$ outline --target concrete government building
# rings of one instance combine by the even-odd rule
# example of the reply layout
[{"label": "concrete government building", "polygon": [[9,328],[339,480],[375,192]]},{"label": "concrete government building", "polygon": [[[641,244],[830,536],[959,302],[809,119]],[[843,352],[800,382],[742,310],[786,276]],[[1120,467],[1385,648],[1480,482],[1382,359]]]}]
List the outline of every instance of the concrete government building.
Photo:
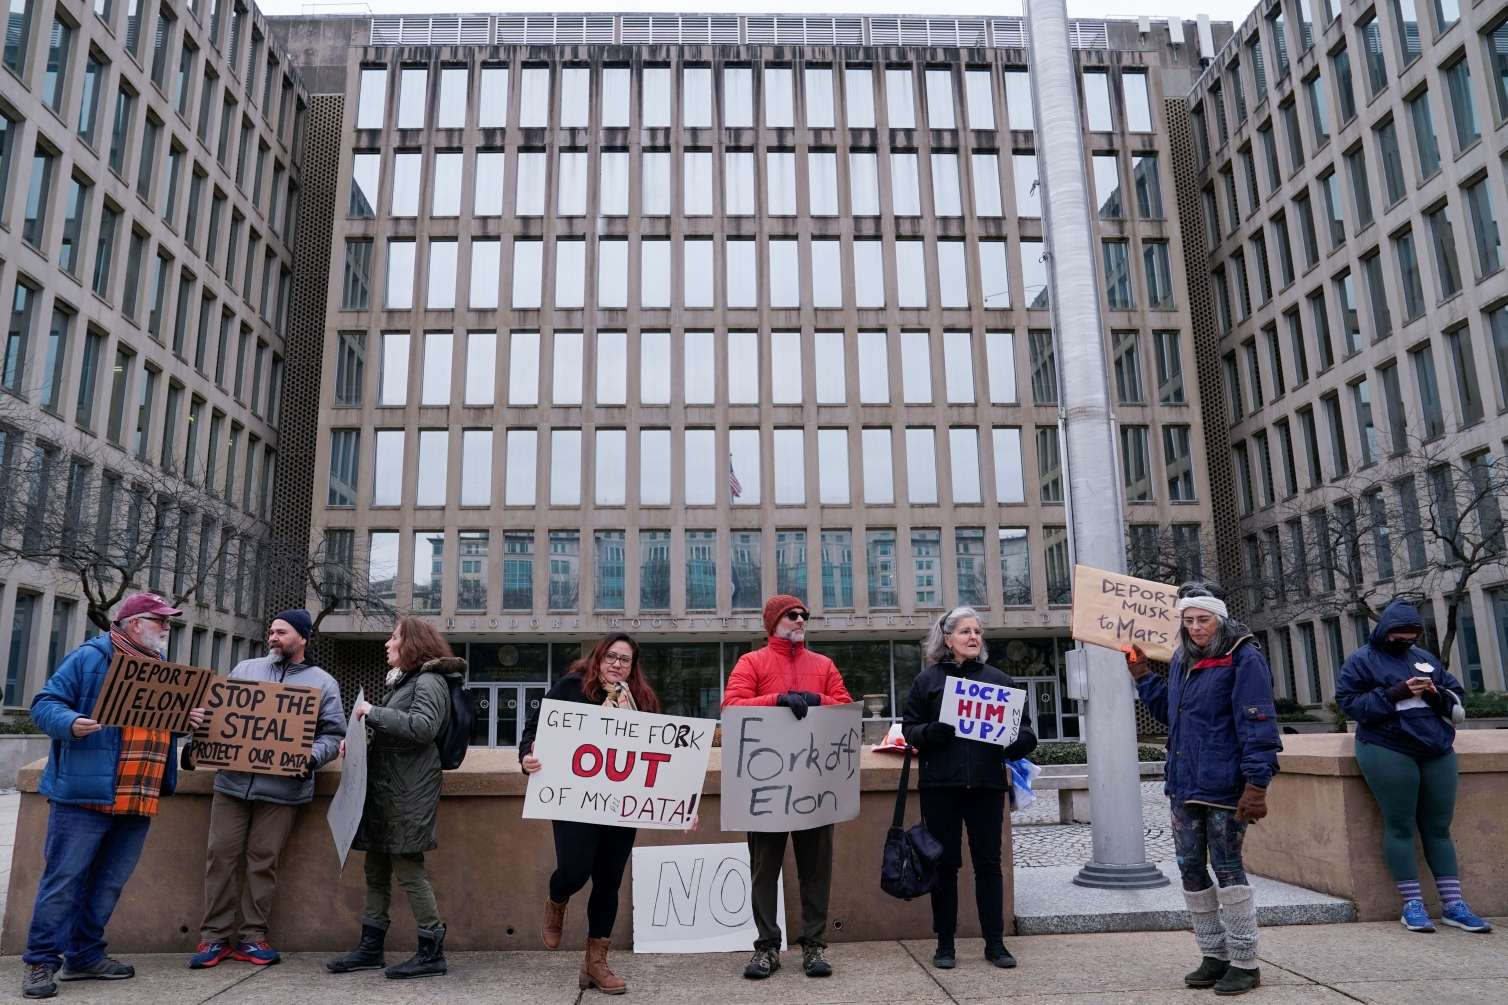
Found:
[{"label": "concrete government building", "polygon": [[[1079,736],[1078,705],[1062,692],[1071,566],[1025,23],[1020,18],[557,15],[263,17],[230,0],[141,9],[125,1],[13,0],[0,85],[0,287],[13,299],[3,390],[23,407],[0,413],[6,451],[53,450],[60,478],[72,457],[208,486],[176,551],[190,586],[198,541],[229,542],[229,560],[190,598],[173,654],[221,669],[257,648],[263,615],[304,597],[304,584],[268,575],[258,542],[309,542],[354,585],[322,623],[317,652],[350,693],[380,686],[385,625],[364,611],[373,601],[432,618],[470,662],[480,743],[513,744],[527,708],[590,641],[618,628],[637,636],[653,683],[671,711],[713,715],[727,671],[760,637],[763,596],[794,591],[812,607],[814,646],[833,656],[871,719],[890,720],[919,667],[919,640],[944,608],[963,601],[981,609],[993,660],[1028,686],[1043,738]],[[1380,238],[1445,198],[1467,263],[1472,179],[1505,200],[1494,135],[1502,86],[1490,3],[1443,29],[1389,0],[1348,6],[1326,27],[1299,7],[1264,6],[1241,28],[1157,19],[1073,22],[1090,186],[1095,196],[1120,464],[1133,572],[1240,577],[1247,543],[1267,533],[1260,507],[1242,505],[1242,448],[1262,430],[1352,381],[1403,339],[1446,350],[1452,324],[1472,332],[1488,399],[1497,267],[1387,339],[1309,377],[1240,411],[1245,345],[1346,267],[1359,277]],[[1230,277],[1253,240],[1303,250],[1297,208],[1291,240],[1265,237],[1271,218],[1321,181],[1388,114],[1402,125],[1420,87],[1441,105],[1464,87],[1482,136],[1384,211],[1379,172],[1377,218],[1303,265],[1261,265],[1273,289],[1232,314]],[[86,628],[74,580],[15,562],[0,568],[0,637],[8,706],[21,706]],[[1415,65],[1389,63],[1380,95],[1331,99],[1330,145],[1289,162],[1287,115],[1309,116],[1308,76],[1334,87],[1336,46],[1361,55],[1400,26]],[[1288,624],[1274,607],[1249,606],[1270,651],[1314,652],[1312,668],[1274,656],[1279,691],[1309,703],[1327,699],[1336,666],[1327,622]],[[1284,170],[1261,189],[1239,174],[1240,215],[1227,217],[1224,176],[1266,120]],[[1479,687],[1501,687],[1502,608],[1487,591],[1478,607]],[[1478,411],[1481,444],[1501,451],[1504,429]],[[82,128],[89,102],[109,105],[95,135]],[[109,134],[135,128],[118,168]],[[1227,109],[1233,73],[1249,98]],[[1266,64],[1262,93],[1242,75]],[[173,598],[175,562],[156,584]]]}]

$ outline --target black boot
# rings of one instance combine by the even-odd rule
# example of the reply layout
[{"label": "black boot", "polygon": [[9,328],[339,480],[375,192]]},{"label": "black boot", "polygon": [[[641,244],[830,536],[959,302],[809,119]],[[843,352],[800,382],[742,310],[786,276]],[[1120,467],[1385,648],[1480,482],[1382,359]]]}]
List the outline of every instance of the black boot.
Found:
[{"label": "black boot", "polygon": [[956,965],[956,952],[954,939],[952,935],[947,936],[939,935],[937,941],[937,947],[934,953],[932,962],[936,969],[953,969]]},{"label": "black boot", "polygon": [[1189,988],[1202,989],[1212,988],[1226,973],[1229,968],[1228,962],[1214,957],[1205,956],[1197,969],[1184,976],[1184,984]]},{"label": "black boot", "polygon": [[1260,985],[1260,973],[1258,969],[1254,968],[1249,969],[1232,965],[1214,986],[1215,995],[1232,996],[1247,993]]},{"label": "black boot", "polygon": [[418,928],[418,950],[409,960],[385,970],[385,977],[392,979],[404,979],[443,975],[447,973],[448,967],[443,952],[443,942],[446,931],[445,925],[441,924],[432,929]]},{"label": "black boot", "polygon": [[359,945],[349,953],[341,957],[326,962],[326,969],[332,973],[341,973],[382,968],[386,965],[383,953],[385,943],[386,929],[363,921]]},{"label": "black boot", "polygon": [[1017,961],[1005,946],[1002,939],[998,937],[986,940],[984,953],[985,959],[1000,968],[1013,968],[1017,967]]}]

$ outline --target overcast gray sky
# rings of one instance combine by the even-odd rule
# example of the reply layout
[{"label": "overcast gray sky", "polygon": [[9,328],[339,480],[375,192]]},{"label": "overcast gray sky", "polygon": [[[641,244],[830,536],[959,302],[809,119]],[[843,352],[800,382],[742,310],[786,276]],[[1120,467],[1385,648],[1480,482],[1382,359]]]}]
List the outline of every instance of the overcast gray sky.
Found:
[{"label": "overcast gray sky", "polygon": [[[919,14],[990,16],[1021,14],[1022,0],[983,2],[976,0],[943,0],[919,10],[918,0],[825,0],[803,3],[798,0],[775,0],[763,4],[753,0],[595,0],[559,0],[553,3],[510,5],[490,0],[370,0],[364,3],[311,3],[300,0],[263,0],[258,4],[266,14],[367,13],[389,14],[480,12],[621,12],[867,14]],[[1214,19],[1240,23],[1254,7],[1256,0],[1067,0],[1071,17],[1132,17],[1144,14],[1155,17],[1173,15],[1191,20],[1202,12]]]}]

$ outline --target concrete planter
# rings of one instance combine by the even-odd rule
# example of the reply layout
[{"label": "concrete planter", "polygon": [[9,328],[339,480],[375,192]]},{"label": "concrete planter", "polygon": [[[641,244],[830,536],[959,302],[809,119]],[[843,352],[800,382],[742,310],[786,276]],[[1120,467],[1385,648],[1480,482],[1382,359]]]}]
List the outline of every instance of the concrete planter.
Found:
[{"label": "concrete planter", "polygon": [[45,734],[0,734],[0,788],[10,788],[16,785],[18,771],[23,765],[47,756],[49,752],[50,740]]},{"label": "concrete planter", "polygon": [[1484,717],[1482,718],[1468,718],[1465,722],[1458,726],[1458,729],[1508,729],[1508,717]]},{"label": "concrete planter", "polygon": [[1279,730],[1285,732],[1291,729],[1295,733],[1303,734],[1316,733],[1331,733],[1339,731],[1331,721],[1301,721],[1283,722],[1279,721]]}]

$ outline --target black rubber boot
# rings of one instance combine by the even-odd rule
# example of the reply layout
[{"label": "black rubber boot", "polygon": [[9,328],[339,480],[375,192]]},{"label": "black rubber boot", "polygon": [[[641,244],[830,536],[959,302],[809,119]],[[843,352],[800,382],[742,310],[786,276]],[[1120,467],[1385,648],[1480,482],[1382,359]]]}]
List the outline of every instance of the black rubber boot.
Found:
[{"label": "black rubber boot", "polygon": [[404,979],[443,975],[447,973],[448,967],[443,952],[443,942],[446,930],[443,924],[431,929],[419,928],[418,933],[418,950],[410,959],[385,971],[385,977],[392,979]]},{"label": "black rubber boot", "polygon": [[1205,956],[1197,969],[1184,976],[1184,983],[1188,988],[1205,989],[1214,987],[1220,979],[1224,977],[1229,967],[1229,962],[1213,957]]},{"label": "black rubber boot", "polygon": [[355,949],[343,956],[326,962],[326,967],[329,972],[338,974],[365,970],[380,969],[386,966],[384,952],[386,929],[363,922],[359,944]]},{"label": "black rubber boot", "polygon": [[1258,969],[1248,969],[1232,965],[1214,986],[1215,994],[1223,996],[1231,996],[1243,994],[1257,988],[1260,984],[1260,973]]}]

